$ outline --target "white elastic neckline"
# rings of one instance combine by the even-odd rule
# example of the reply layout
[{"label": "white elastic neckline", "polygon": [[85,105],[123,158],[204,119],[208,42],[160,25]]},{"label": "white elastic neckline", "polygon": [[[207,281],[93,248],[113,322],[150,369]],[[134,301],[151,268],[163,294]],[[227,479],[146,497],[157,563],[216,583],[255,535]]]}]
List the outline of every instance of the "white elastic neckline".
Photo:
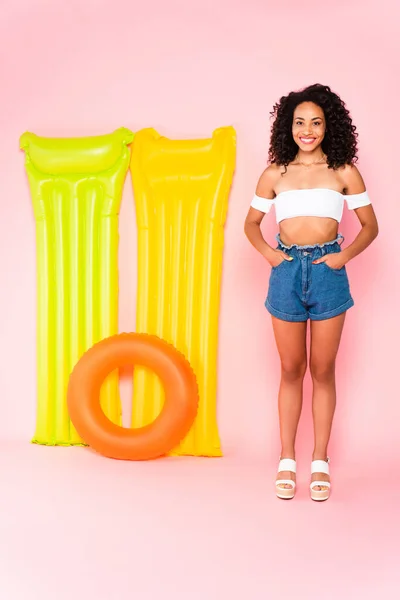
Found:
[{"label": "white elastic neckline", "polygon": [[315,191],[325,191],[332,192],[336,194],[338,194],[343,197],[345,197],[345,195],[340,192],[337,191],[329,188],[301,188],[299,189],[287,190],[280,193],[276,195],[274,199],[275,199],[284,194],[296,192],[301,192],[308,191],[306,192]]}]

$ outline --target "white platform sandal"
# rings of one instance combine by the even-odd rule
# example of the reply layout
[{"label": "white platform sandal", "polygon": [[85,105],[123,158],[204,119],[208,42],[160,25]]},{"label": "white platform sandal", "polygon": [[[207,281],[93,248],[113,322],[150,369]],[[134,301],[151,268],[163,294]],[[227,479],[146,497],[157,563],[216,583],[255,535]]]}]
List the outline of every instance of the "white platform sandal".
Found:
[{"label": "white platform sandal", "polygon": [[[310,485],[310,491],[311,499],[317,501],[324,501],[328,499],[330,495],[330,490],[331,486],[330,482],[324,481],[312,481]],[[319,473],[323,473],[329,476],[329,464],[330,460],[328,457],[327,461],[321,460],[316,460],[312,461],[311,466],[311,474]],[[325,490],[319,490],[313,489],[318,486],[322,487],[323,486],[329,488]]]},{"label": "white platform sandal", "polygon": [[[285,499],[292,499],[295,494],[296,482],[290,479],[276,479],[276,494],[278,498]],[[278,473],[285,471],[289,471],[295,474],[296,472],[296,461],[292,459],[280,459],[278,469]],[[278,486],[281,484],[286,484],[292,486],[289,488],[283,488]]]}]

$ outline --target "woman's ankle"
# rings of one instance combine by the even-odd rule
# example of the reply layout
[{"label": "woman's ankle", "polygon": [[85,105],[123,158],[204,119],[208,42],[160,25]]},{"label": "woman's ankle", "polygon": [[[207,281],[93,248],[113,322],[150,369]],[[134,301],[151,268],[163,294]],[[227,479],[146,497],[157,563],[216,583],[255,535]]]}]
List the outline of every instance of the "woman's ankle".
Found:
[{"label": "woman's ankle", "polygon": [[315,450],[314,451],[312,455],[312,460],[320,460],[327,461],[328,457],[327,450],[321,450],[323,451]]},{"label": "woman's ankle", "polygon": [[296,460],[295,455],[295,450],[293,449],[289,449],[283,448],[281,451],[280,458],[283,459],[291,459]]}]

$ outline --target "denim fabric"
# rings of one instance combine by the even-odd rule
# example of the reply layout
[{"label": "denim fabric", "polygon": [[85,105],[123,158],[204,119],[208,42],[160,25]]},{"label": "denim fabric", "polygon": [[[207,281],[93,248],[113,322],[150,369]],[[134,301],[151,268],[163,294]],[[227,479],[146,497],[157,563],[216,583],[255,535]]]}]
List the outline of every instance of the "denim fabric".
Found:
[{"label": "denim fabric", "polygon": [[312,264],[313,261],[327,254],[341,252],[340,243],[344,238],[340,233],[335,240],[322,244],[302,246],[297,245],[285,246],[277,235],[278,248],[293,258],[292,262],[285,260],[276,267],[271,268],[268,293],[265,303],[267,310],[274,316],[282,320],[293,322],[302,322],[308,319],[315,320],[322,320],[334,317],[344,312],[353,306],[354,302],[351,296],[348,278],[345,267],[338,269],[332,269],[324,263]]}]

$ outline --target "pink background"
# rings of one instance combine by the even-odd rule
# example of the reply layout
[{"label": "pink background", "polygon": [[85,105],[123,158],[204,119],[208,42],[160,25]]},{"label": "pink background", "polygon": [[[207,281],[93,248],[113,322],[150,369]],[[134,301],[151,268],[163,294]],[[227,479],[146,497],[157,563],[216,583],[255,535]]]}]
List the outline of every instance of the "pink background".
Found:
[{"label": "pink background", "polygon": [[[139,598],[198,598],[247,597],[253,600],[275,597],[279,586],[307,599],[321,587],[325,598],[349,598],[356,590],[371,598],[387,594],[400,579],[393,567],[399,526],[395,513],[400,495],[399,482],[386,480],[400,470],[398,359],[400,293],[398,227],[399,54],[399,5],[391,1],[269,2],[262,0],[149,0],[142,2],[115,0],[7,0],[0,20],[2,124],[1,128],[0,229],[1,258],[0,433],[3,481],[0,547],[0,590],[6,599],[68,597],[115,598],[118,591],[140,592]],[[114,463],[80,449],[52,449],[29,446],[35,419],[35,231],[30,197],[17,139],[26,129],[45,136],[70,136],[106,133],[124,125],[134,131],[149,126],[172,138],[209,137],[215,127],[232,124],[237,132],[237,164],[226,229],[219,348],[219,424],[226,458],[221,461],[172,460],[146,464]],[[338,363],[338,405],[331,447],[335,492],[327,505],[315,506],[307,497],[307,480],[312,446],[309,380],[297,448],[302,489],[290,506],[275,501],[272,486],[279,451],[276,403],[279,369],[269,317],[263,306],[270,270],[245,239],[242,226],[259,175],[265,164],[269,140],[269,111],[282,94],[315,82],[328,84],[345,99],[359,132],[360,166],[380,223],[380,236],[370,249],[347,266],[356,306],[349,312]],[[133,330],[135,321],[136,235],[132,191],[127,177],[120,220],[120,330]],[[358,231],[356,215],[346,212],[341,228],[348,243]],[[128,376],[122,383],[126,424],[130,393]],[[263,229],[272,243],[276,224],[270,218]],[[340,577],[329,583],[333,568]]]}]

